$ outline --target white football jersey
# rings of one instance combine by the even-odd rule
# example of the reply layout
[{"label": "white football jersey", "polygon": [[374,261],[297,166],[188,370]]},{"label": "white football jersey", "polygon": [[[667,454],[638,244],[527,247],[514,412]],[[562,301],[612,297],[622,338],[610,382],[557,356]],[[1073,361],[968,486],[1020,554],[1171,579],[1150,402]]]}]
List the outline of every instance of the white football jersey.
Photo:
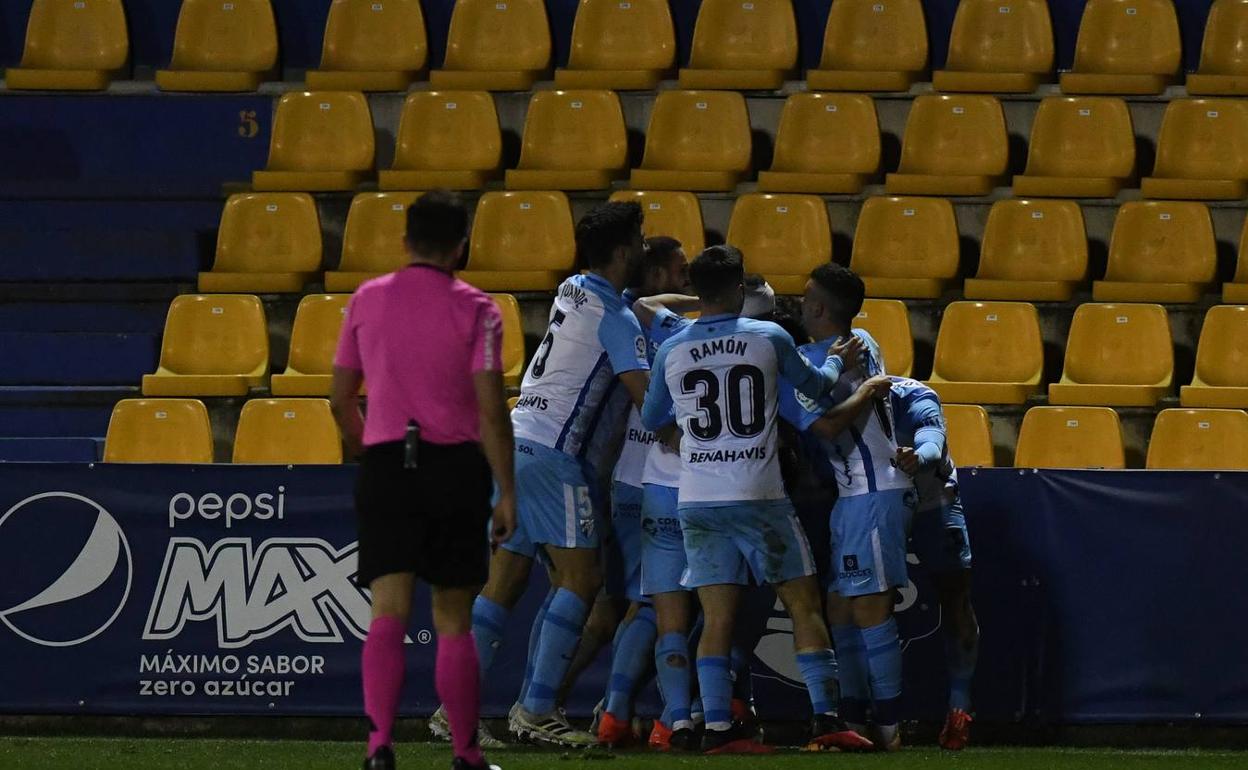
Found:
[{"label": "white football jersey", "polygon": [[824,369],[817,368],[799,354],[788,334],[775,324],[729,315],[704,317],[671,337],[659,349],[642,415],[645,426],[655,429],[671,421],[672,413],[683,432],[679,504],[727,505],[785,498],[777,454],[777,387],[781,373],[812,399],[828,393],[840,372],[840,359],[829,361]]},{"label": "white football jersey", "polygon": [[522,382],[520,397],[511,415],[516,436],[595,463],[595,450],[606,443],[601,437],[618,432],[629,399],[619,397],[620,386],[617,375],[624,372],[649,369],[646,343],[637,319],[615,288],[601,276],[592,273],[572,276],[560,284],[550,315],[548,331],[530,363]]},{"label": "white football jersey", "polygon": [[[896,466],[896,449],[895,428],[891,402],[887,399],[878,399],[872,408],[862,413],[851,427],[834,440],[815,439],[820,453],[814,458],[818,469],[835,476],[840,496],[849,497],[885,490],[912,488],[912,479]],[[862,330],[853,330],[868,346],[864,366],[845,371],[828,399],[807,399],[789,386],[781,396],[781,411],[785,419],[804,431],[831,408],[849,398],[868,378],[885,373],[878,345],[868,333]],[[802,346],[801,351],[813,362],[822,362],[835,338]]]}]

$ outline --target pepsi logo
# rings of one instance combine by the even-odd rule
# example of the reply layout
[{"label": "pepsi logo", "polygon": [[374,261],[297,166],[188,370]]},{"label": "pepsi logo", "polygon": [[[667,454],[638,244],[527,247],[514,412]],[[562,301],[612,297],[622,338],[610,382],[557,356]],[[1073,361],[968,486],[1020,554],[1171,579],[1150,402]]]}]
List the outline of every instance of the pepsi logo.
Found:
[{"label": "pepsi logo", "polygon": [[[67,492],[47,492],[26,498],[8,509],[0,519],[0,563],[16,563],[18,554],[28,555],[21,561],[34,567],[8,573],[0,592],[0,623],[26,641],[48,647],[70,647],[90,641],[109,628],[125,607],[133,579],[133,563],[130,545],[115,518],[99,504],[83,496]],[[39,559],[29,559],[31,553],[39,553]]]}]

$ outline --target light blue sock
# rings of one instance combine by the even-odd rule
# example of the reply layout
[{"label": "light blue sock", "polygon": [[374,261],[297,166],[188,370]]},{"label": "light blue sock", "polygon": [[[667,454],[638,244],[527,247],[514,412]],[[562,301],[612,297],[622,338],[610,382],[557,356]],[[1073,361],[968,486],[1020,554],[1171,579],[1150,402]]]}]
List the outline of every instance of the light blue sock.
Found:
[{"label": "light blue sock", "polygon": [[730,658],[732,662],[733,682],[733,698],[744,701],[748,704],[752,703],[753,699],[751,661],[752,654],[735,645],[730,649]]},{"label": "light blue sock", "polygon": [[812,707],[814,715],[836,715],[839,698],[837,679],[837,668],[835,656],[831,648],[800,653],[796,657],[798,666],[812,702]]},{"label": "light blue sock", "polygon": [[891,617],[884,623],[861,630],[869,667],[874,719],[877,725],[888,726],[897,724],[899,720],[899,704],[902,685],[902,656],[896,619]]},{"label": "light blue sock", "polygon": [[616,642],[613,652],[612,667],[609,683],[609,694],[606,711],[621,719],[630,719],[632,715],[633,697],[640,679],[645,675],[653,657],[657,632],[655,612],[652,606],[646,605],[640,608],[631,621],[621,624],[621,629],[617,631]]},{"label": "light blue sock", "polygon": [[500,647],[509,610],[479,594],[474,602],[472,610],[472,630],[476,645],[480,671],[483,679],[490,668],[497,652]]},{"label": "light blue sock", "polygon": [[662,721],[668,728],[675,729],[676,722],[691,721],[691,675],[689,663],[689,650],[686,635],[679,633],[668,633],[659,638],[655,648],[655,661],[658,679],[665,706]]},{"label": "light blue sock", "polygon": [[728,656],[707,656],[698,658],[697,663],[698,678],[705,715],[706,726],[708,730],[721,731],[730,729],[732,724],[731,709],[732,682],[731,661]]},{"label": "light blue sock", "polygon": [[535,658],[534,673],[522,703],[525,709],[532,714],[543,715],[553,712],[557,690],[567,672],[578,645],[590,607],[574,593],[561,587],[555,594],[543,620]]},{"label": "light blue sock", "polygon": [[548,610],[555,594],[553,587],[546,595],[535,616],[531,627],[525,667],[525,672],[516,702],[522,702],[532,680],[541,628]]},{"label": "light blue sock", "polygon": [[977,662],[979,642],[978,628],[974,640],[969,648],[964,646],[960,640],[950,635],[946,637],[945,644],[946,656],[950,677],[950,694],[949,705],[951,709],[958,709],[969,712],[971,707],[970,690]]},{"label": "light blue sock", "polygon": [[839,705],[840,716],[847,722],[858,725],[866,724],[866,710],[870,695],[870,677],[865,648],[859,629],[853,625],[839,625],[830,628],[836,649],[835,653],[837,662],[839,687],[841,695]]}]

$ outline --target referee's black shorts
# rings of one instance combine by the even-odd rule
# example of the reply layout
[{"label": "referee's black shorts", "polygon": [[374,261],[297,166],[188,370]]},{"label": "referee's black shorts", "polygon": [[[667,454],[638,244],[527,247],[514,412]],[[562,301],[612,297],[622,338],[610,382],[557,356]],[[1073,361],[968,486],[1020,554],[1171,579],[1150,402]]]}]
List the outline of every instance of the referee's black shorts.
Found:
[{"label": "referee's black shorts", "polygon": [[489,558],[488,522],[492,512],[492,472],[478,444],[437,445],[421,443],[417,469],[403,469],[404,442],[391,442],[367,447],[361,461],[355,494],[359,538],[357,584],[366,587],[373,579],[387,574],[409,572],[432,585],[442,587],[475,587],[487,582]]}]

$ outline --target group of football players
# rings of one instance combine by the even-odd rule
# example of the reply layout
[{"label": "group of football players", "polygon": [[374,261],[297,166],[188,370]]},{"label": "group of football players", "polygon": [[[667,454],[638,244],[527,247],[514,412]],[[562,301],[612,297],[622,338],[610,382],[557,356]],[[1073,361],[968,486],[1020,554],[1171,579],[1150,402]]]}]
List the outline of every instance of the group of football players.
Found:
[{"label": "group of football players", "polygon": [[[647,739],[654,750],[765,754],[752,701],[749,663],[763,623],[743,607],[780,601],[792,619],[795,656],[811,701],[811,750],[897,750],[903,651],[893,611],[896,591],[908,582],[907,553],[915,553],[939,590],[950,680],[949,714],[939,740],[944,748],[961,749],[969,741],[970,691],[980,634],[970,600],[970,548],[937,393],[916,381],[887,375],[876,341],[852,326],[864,303],[864,284],[853,272],[829,262],[811,272],[797,318],[778,313],[774,292],[760,277],[745,274],[740,250],[720,244],[690,256],[673,237],[642,238],[642,209],[635,203],[606,203],[587,214],[576,227],[576,244],[585,272],[566,279],[556,292],[545,336],[528,366],[514,411],[517,530],[492,556],[489,580],[473,606],[472,621],[484,688],[497,687],[490,673],[511,612],[525,591],[535,560],[548,572],[550,589],[532,625],[523,681],[508,720],[516,738],[573,747],[638,741],[632,701],[650,676],[656,676],[664,707]],[[577,730],[565,718],[561,704],[576,677],[611,640],[612,675],[590,731]],[[439,712],[430,727],[444,737],[450,729]],[[482,745],[497,743],[482,726]]]}]

